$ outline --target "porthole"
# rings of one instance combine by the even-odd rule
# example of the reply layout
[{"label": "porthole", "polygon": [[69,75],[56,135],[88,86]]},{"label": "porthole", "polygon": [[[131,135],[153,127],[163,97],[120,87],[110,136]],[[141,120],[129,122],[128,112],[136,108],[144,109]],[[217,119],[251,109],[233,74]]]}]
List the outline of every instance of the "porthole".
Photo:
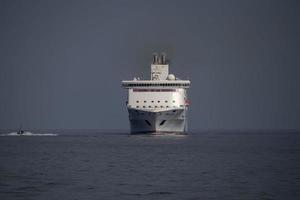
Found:
[{"label": "porthole", "polygon": [[173,103],[175,103],[175,100],[173,100]]},{"label": "porthole", "polygon": [[165,103],[169,102],[167,101],[166,99]]},{"label": "porthole", "polygon": [[154,103],[153,99],[151,102]]},{"label": "porthole", "polygon": [[145,104],[147,101],[144,101]]},{"label": "porthole", "polygon": [[136,103],[139,103],[139,101],[136,101]]},{"label": "porthole", "polygon": [[160,101],[156,101],[159,103],[160,103]]}]

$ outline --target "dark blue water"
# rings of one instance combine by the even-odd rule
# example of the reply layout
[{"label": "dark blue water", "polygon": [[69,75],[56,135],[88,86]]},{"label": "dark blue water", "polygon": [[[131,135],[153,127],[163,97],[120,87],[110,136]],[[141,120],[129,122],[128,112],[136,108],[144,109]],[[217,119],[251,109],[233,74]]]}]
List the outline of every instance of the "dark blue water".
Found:
[{"label": "dark blue water", "polygon": [[45,136],[28,137],[22,136],[8,137],[0,137],[0,199],[115,199],[236,199],[300,199],[300,133],[212,133],[208,132],[183,136],[150,136],[119,134],[100,134]]}]

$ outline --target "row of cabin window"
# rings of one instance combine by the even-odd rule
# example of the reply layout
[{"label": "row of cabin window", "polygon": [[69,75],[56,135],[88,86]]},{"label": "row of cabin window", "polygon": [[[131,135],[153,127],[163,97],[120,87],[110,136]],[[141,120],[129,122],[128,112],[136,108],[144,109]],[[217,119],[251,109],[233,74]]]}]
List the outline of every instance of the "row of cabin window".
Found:
[{"label": "row of cabin window", "polygon": [[[144,112],[140,112],[137,110],[134,111],[139,115],[144,115],[145,113]],[[172,115],[172,112],[174,113],[177,111],[175,110],[174,110],[171,112],[167,112],[166,115]],[[155,115],[155,113],[153,113],[149,112],[148,115]],[[162,113],[158,113],[156,114],[162,115]]]},{"label": "row of cabin window", "polygon": [[144,87],[159,86],[189,86],[189,84],[125,84],[125,86],[130,87]]},{"label": "row of cabin window", "polygon": [[[153,106],[154,108],[158,108],[158,106]],[[141,107],[146,108],[147,106],[146,106],[142,106]],[[185,107],[182,105],[180,105],[180,107]],[[137,107],[135,108],[139,108],[140,106],[135,106]],[[150,109],[151,107],[152,109],[152,106],[148,106]],[[159,106],[162,108],[164,108],[164,106]],[[166,106],[166,108],[169,108],[169,106]],[[176,106],[173,106],[173,108],[176,108]],[[131,107],[130,105],[129,107]]]},{"label": "row of cabin window", "polygon": [[[166,101],[165,99],[165,103],[168,103],[167,99]],[[175,100],[171,101],[174,103],[175,103]],[[142,101],[145,103],[147,103],[147,101]],[[136,102],[137,103],[139,103],[138,99]],[[151,102],[152,103],[154,103],[153,99]],[[159,99],[157,102],[158,103],[160,103]]]}]

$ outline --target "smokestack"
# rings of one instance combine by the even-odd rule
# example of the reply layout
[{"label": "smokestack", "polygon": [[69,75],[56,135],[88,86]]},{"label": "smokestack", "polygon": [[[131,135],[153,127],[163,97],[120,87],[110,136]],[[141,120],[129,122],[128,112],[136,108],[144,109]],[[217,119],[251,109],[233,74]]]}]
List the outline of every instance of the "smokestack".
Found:
[{"label": "smokestack", "polygon": [[166,64],[166,55],[163,51],[163,53],[161,53],[161,64]]},{"label": "smokestack", "polygon": [[158,57],[157,53],[153,53],[153,64],[157,64],[158,62]]},{"label": "smokestack", "polygon": [[160,54],[158,57],[158,64],[162,64],[162,56]]}]

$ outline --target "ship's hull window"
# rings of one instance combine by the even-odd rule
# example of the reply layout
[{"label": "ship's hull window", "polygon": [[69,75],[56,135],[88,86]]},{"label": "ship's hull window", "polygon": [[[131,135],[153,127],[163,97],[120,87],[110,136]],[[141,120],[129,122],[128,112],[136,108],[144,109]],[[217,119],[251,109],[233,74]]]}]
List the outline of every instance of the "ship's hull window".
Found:
[{"label": "ship's hull window", "polygon": [[151,123],[147,120],[145,120],[146,123],[150,126],[151,126]]},{"label": "ship's hull window", "polygon": [[164,120],[158,125],[162,126],[166,121],[167,120]]}]

